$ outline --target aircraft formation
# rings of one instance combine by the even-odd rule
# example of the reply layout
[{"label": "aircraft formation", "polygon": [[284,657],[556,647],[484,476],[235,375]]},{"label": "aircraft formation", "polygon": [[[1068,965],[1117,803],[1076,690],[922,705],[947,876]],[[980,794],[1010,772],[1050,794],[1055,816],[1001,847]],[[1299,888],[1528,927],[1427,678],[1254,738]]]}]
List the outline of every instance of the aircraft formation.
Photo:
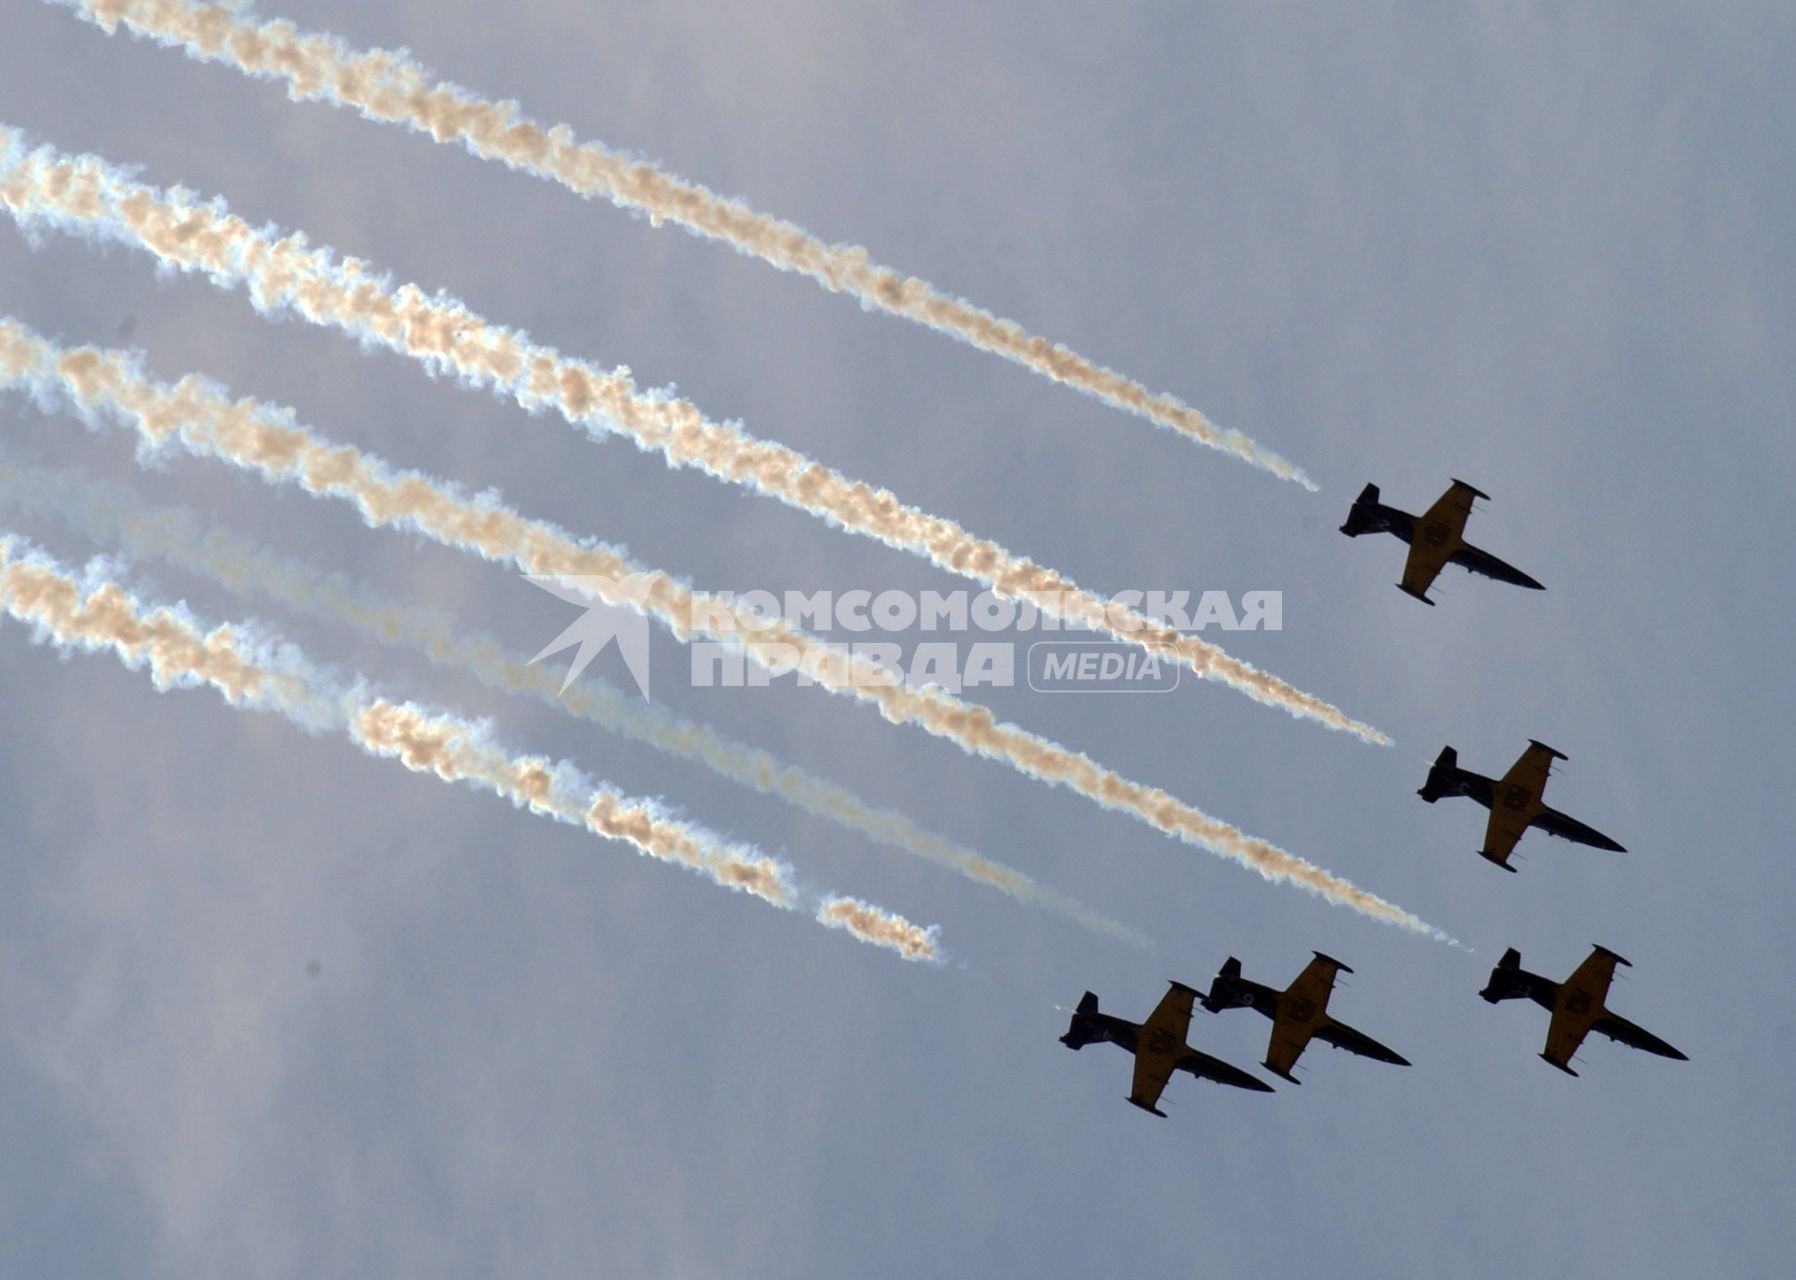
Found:
[{"label": "aircraft formation", "polygon": [[[1135,1056],[1129,1103],[1163,1118],[1158,1102],[1174,1071],[1185,1070],[1197,1077],[1251,1091],[1271,1092],[1273,1088],[1250,1073],[1191,1047],[1186,1043],[1195,1003],[1212,1013],[1251,1007],[1273,1023],[1262,1067],[1292,1084],[1302,1083],[1291,1073],[1311,1039],[1391,1065],[1411,1065],[1406,1058],[1327,1012],[1337,974],[1354,972],[1342,962],[1316,951],[1307,967],[1282,991],[1244,977],[1239,959],[1226,959],[1205,995],[1176,979],[1144,1023],[1101,1012],[1096,994],[1083,995],[1060,1042],[1074,1051],[1094,1043],[1116,1043]],[[1606,1002],[1616,966],[1631,962],[1600,944],[1562,983],[1521,968],[1519,950],[1507,948],[1479,995],[1490,1004],[1527,997],[1551,1014],[1542,1060],[1570,1075],[1579,1074],[1569,1065],[1590,1031],[1658,1056],[1687,1061],[1687,1056],[1658,1036],[1608,1009]],[[1490,811],[1479,856],[1512,873],[1511,853],[1529,828],[1603,850],[1626,852],[1619,842],[1544,803],[1543,796],[1553,761],[1567,756],[1532,738],[1524,752],[1499,780],[1460,767],[1454,747],[1443,748],[1417,794],[1430,805],[1445,797],[1469,797]],[[1410,547],[1398,589],[1432,606],[1427,591],[1447,564],[1530,590],[1543,590],[1541,582],[1465,540],[1464,531],[1476,499],[1489,496],[1455,478],[1447,491],[1419,517],[1382,503],[1377,485],[1366,484],[1340,529],[1343,534],[1392,533]]]},{"label": "aircraft formation", "polygon": [[[1374,744],[1390,739],[1329,703],[963,527],[669,392],[641,390],[625,364],[610,368],[529,340],[522,329],[483,318],[443,289],[408,283],[306,236],[249,221],[180,187],[162,190],[96,155],[70,156],[0,123],[0,209],[26,232],[77,233],[154,256],[160,271],[202,275],[273,317],[291,316],[400,355],[598,439],[619,433],[676,469],[692,468],[888,546],[1291,713]],[[680,638],[738,644],[744,632],[768,633],[745,648],[768,673],[789,674],[1039,781],[1068,789],[1177,838],[1378,920],[1445,938],[1423,920],[1324,869],[932,684],[916,689],[798,625],[768,621],[606,543],[439,479],[311,432],[293,410],[228,395],[204,376],[160,383],[131,352],[60,345],[0,315],[0,388],[138,432],[147,452],[165,444],[358,509],[365,520],[566,585],[594,604],[627,603]],[[567,188],[672,224],[973,345],[1281,478],[1315,488],[1295,465],[1184,404],[912,276],[615,149],[433,77],[402,53],[355,50],[336,38],[190,0],[78,0],[71,8],[109,34],[121,28],[254,77],[287,80],[291,98],[327,101]],[[224,654],[188,617],[137,602],[121,581],[91,588],[107,607],[89,614],[58,606],[85,588],[22,540],[0,535],[0,609],[66,649],[107,647],[137,666],[149,618],[166,640],[154,667],[160,684],[210,683],[234,705],[281,713],[306,729],[339,728],[366,753],[487,790],[523,808],[643,853],[917,962],[940,963],[934,930],[849,895],[802,890],[783,861],[751,845],[683,822],[578,771],[496,746],[481,725],[448,709],[430,711],[347,689],[288,649],[278,673],[246,648]],[[1142,1024],[1104,1013],[1086,992],[1061,1043],[1117,1043],[1136,1057],[1129,1101],[1153,1113],[1174,1071],[1261,1093],[1272,1086],[1187,1044],[1193,1012],[1253,1008],[1272,1022],[1264,1068],[1288,1082],[1311,1039],[1395,1066],[1408,1060],[1327,1012],[1341,962],[1319,953],[1282,991],[1249,979],[1230,956],[1205,994],[1177,981]],[[1128,931],[972,852],[872,813],[849,793],[798,777],[758,750],[597,701],[567,709],[851,826],[1113,935]],[[1543,802],[1556,749],[1533,741],[1501,779],[1462,769],[1451,745],[1436,758],[1419,793],[1425,801],[1468,796],[1490,811],[1480,855],[1505,869],[1528,829],[1618,852],[1621,844]],[[1375,483],[1359,493],[1340,532],[1393,535],[1409,547],[1398,588],[1422,602],[1447,564],[1531,591],[1543,584],[1464,538],[1479,490],[1459,480],[1419,516],[1385,504]],[[378,615],[437,657],[509,692],[546,692],[529,674],[536,659],[495,660],[485,642],[455,645],[441,623],[394,606],[371,609],[327,580],[253,549],[214,575],[353,623]],[[1664,1057],[1683,1054],[1605,1007],[1618,955],[1600,946],[1562,984],[1524,970],[1510,948],[1480,994],[1491,1003],[1527,996],[1552,1012],[1543,1058],[1564,1071],[1591,1030]],[[14,487],[40,506],[70,512],[117,505],[58,500],[63,481],[15,473]],[[161,539],[167,558],[203,563],[228,540],[201,530]],[[126,521],[90,520],[95,538],[127,541]]]}]

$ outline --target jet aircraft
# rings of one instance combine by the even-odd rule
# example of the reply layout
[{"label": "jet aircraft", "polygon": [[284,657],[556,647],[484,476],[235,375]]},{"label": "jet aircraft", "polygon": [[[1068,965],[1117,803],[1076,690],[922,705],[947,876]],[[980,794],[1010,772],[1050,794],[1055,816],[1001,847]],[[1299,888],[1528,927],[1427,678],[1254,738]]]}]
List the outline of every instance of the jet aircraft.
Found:
[{"label": "jet aircraft", "polygon": [[1410,547],[1402,579],[1398,584],[1401,590],[1433,606],[1427,592],[1444,565],[1451,563],[1490,578],[1535,590],[1543,589],[1542,583],[1464,540],[1463,533],[1475,499],[1489,496],[1455,478],[1447,492],[1419,517],[1381,503],[1378,486],[1368,483],[1355,502],[1341,531],[1352,538],[1367,533],[1393,533]]},{"label": "jet aircraft", "polygon": [[1632,1047],[1675,1060],[1687,1060],[1687,1056],[1660,1038],[1606,1009],[1605,999],[1617,964],[1628,966],[1630,962],[1599,944],[1562,984],[1522,969],[1518,950],[1508,949],[1493,969],[1488,984],[1479,994],[1489,1003],[1526,997],[1552,1012],[1543,1059],[1568,1074],[1578,1075],[1568,1064],[1589,1032],[1594,1031]]},{"label": "jet aircraft", "polygon": [[1291,1071],[1312,1038],[1362,1056],[1397,1065],[1410,1065],[1407,1059],[1355,1029],[1338,1021],[1325,1012],[1337,972],[1352,972],[1350,967],[1317,951],[1312,961],[1283,992],[1241,977],[1241,961],[1230,956],[1213,981],[1210,993],[1201,1000],[1204,1008],[1212,1013],[1231,1008],[1251,1007],[1274,1021],[1264,1067],[1295,1084],[1300,1084]]},{"label": "jet aircraft", "polygon": [[1098,997],[1089,991],[1083,995],[1060,1042],[1075,1051],[1090,1043],[1105,1042],[1116,1043],[1136,1056],[1129,1102],[1162,1118],[1166,1115],[1156,1104],[1173,1071],[1182,1069],[1202,1078],[1248,1090],[1271,1093],[1271,1087],[1245,1071],[1188,1047],[1185,1039],[1198,993],[1192,988],[1175,981],[1146,1021],[1140,1024],[1100,1012]]},{"label": "jet aircraft", "polygon": [[1514,873],[1507,859],[1529,826],[1568,840],[1616,852],[1626,852],[1622,845],[1590,827],[1543,804],[1542,797],[1553,759],[1567,759],[1563,753],[1532,739],[1529,746],[1500,781],[1457,767],[1457,751],[1447,745],[1432,765],[1424,786],[1416,793],[1430,804],[1446,796],[1468,796],[1491,811],[1480,856]]}]

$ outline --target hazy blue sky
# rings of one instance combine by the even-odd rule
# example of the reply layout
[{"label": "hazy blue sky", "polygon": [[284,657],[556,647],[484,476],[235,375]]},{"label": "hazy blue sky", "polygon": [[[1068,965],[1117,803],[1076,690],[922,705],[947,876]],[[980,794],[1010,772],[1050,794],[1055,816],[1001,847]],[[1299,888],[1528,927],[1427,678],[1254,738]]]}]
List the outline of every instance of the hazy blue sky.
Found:
[{"label": "hazy blue sky", "polygon": [[[656,637],[656,698],[854,788],[1151,934],[1157,950],[1128,949],[534,705],[508,701],[152,563],[131,581],[216,620],[251,615],[399,691],[490,715],[507,741],[551,752],[790,858],[804,874],[941,926],[951,965],[917,967],[504,805],[88,656],[65,660],[0,625],[0,1268],[13,1275],[1029,1275],[1138,1269],[1267,1276],[1777,1275],[1796,1246],[1791,759],[1796,189],[1796,23],[1786,5],[1029,5],[286,3],[279,13],[362,45],[404,45],[435,71],[846,241],[1188,400],[1307,467],[1314,496],[1002,362],[719,247],[408,135],[15,0],[0,15],[0,119],[70,151],[93,150],[456,295],[562,349],[635,372],[1100,588],[1281,589],[1285,630],[1218,639],[1394,735],[1380,750],[1190,681],[1169,697],[991,696],[994,709],[1382,892],[1465,941],[1471,954],[1365,921],[815,690],[691,690],[677,643]],[[129,342],[164,376],[196,370],[296,409],[322,431],[507,498],[712,588],[954,588],[957,579],[775,504],[455,386],[191,279],[158,280],[145,257],[0,229],[0,310],[71,341]],[[1128,1057],[1054,1043],[1082,989],[1140,1018],[1174,977],[1202,986],[1228,954],[1282,984],[1317,947],[1354,965],[1333,1010],[1414,1060],[1405,1071],[1313,1047],[1301,1087],[1259,1097],[1176,1078],[1162,1122],[1126,1106]],[[93,435],[14,396],[0,399],[7,456],[89,468],[537,649],[568,621],[568,608],[509,574],[197,462],[140,470],[122,433]],[[1533,736],[1569,753],[1548,799],[1630,846],[1619,856],[1528,836],[1516,877],[1477,860],[1482,810],[1413,796],[1440,745],[1497,774]],[[1546,1013],[1475,996],[1504,946],[1558,978],[1596,941],[1631,958],[1612,1004],[1692,1055],[1673,1064],[1592,1037],[1576,1080],[1539,1062]],[[1453,475],[1490,492],[1471,536],[1548,584],[1538,595],[1448,571],[1431,610],[1396,592],[1401,546],[1334,533],[1363,482],[1419,511]],[[1192,1043],[1245,1066],[1264,1056],[1266,1021],[1198,1013]],[[3,512],[68,563],[108,549]]]}]

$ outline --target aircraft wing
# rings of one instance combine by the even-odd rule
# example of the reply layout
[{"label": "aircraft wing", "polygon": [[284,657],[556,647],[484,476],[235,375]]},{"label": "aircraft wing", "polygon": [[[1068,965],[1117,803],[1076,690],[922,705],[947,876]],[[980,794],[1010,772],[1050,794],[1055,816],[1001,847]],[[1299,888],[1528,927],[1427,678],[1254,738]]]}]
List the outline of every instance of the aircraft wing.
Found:
[{"label": "aircraft wing", "polygon": [[1596,946],[1589,955],[1561,985],[1573,998],[1565,1003],[1577,1005],[1576,996],[1588,993],[1584,1011],[1601,1008],[1613,979],[1617,964],[1629,964],[1626,960],[1604,947]]},{"label": "aircraft wing", "polygon": [[1535,818],[1531,825],[1551,835],[1578,843],[1617,852],[1626,852],[1624,846],[1592,828],[1553,809],[1545,808]]},{"label": "aircraft wing", "polygon": [[1248,1072],[1207,1054],[1191,1050],[1177,1061],[1175,1069],[1187,1071],[1196,1076],[1219,1083],[1253,1091],[1270,1092],[1272,1088]]},{"label": "aircraft wing", "polygon": [[1157,1110],[1156,1102],[1172,1072],[1187,1051],[1185,1042],[1197,993],[1195,989],[1175,981],[1170,983],[1168,991],[1140,1028],[1136,1037],[1134,1074],[1130,1101],[1156,1114],[1165,1114]]},{"label": "aircraft wing", "polygon": [[1468,545],[1463,545],[1449,557],[1447,562],[1464,568],[1471,572],[1497,580],[1530,589],[1543,590],[1543,584],[1503,561],[1478,548]]},{"label": "aircraft wing", "polygon": [[1687,1056],[1660,1038],[1623,1018],[1613,1014],[1606,1013],[1591,1024],[1591,1029],[1628,1046],[1672,1059],[1687,1060]]},{"label": "aircraft wing", "polygon": [[[1444,565],[1460,551],[1467,550],[1462,537],[1475,498],[1487,496],[1464,482],[1454,480],[1448,490],[1416,522],[1402,581],[1398,584],[1404,591],[1426,601],[1426,592]],[[1511,573],[1517,572],[1503,565]]]},{"label": "aircraft wing", "polygon": [[1597,946],[1560,986],[1551,1019],[1546,1047],[1542,1056],[1552,1064],[1573,1075],[1569,1062],[1595,1021],[1607,1016],[1603,1006],[1617,963],[1628,963],[1609,949]]},{"label": "aircraft wing", "polygon": [[1316,953],[1311,961],[1279,997],[1265,1065],[1276,1074],[1292,1080],[1291,1071],[1318,1027],[1327,1022],[1325,1011],[1337,974],[1352,969],[1333,958]]},{"label": "aircraft wing", "polygon": [[1589,1012],[1575,1013],[1563,1005],[1555,1009],[1552,1016],[1545,1048],[1541,1056],[1553,1065],[1573,1076],[1577,1074],[1569,1065],[1570,1060],[1577,1051],[1591,1027]]},{"label": "aircraft wing", "polygon": [[1298,1022],[1286,1017],[1275,1019],[1264,1065],[1275,1074],[1298,1083],[1291,1072],[1315,1031],[1314,1021]]},{"label": "aircraft wing", "polygon": [[1164,1118],[1165,1113],[1158,1109],[1157,1103],[1178,1061],[1177,1056],[1171,1053],[1151,1051],[1144,1046],[1136,1050],[1129,1102]]},{"label": "aircraft wing", "polygon": [[1430,543],[1424,538],[1417,538],[1410,545],[1402,578],[1398,586],[1408,594],[1427,601],[1427,592],[1447,560],[1451,542]]},{"label": "aircraft wing", "polygon": [[1447,524],[1455,540],[1462,534],[1471,512],[1474,499],[1488,496],[1456,478],[1441,498],[1428,508],[1418,523],[1424,525],[1437,521]]},{"label": "aircraft wing", "polygon": [[1411,1065],[1407,1059],[1361,1032],[1338,1022],[1331,1021],[1315,1031],[1314,1038],[1341,1049],[1376,1060],[1396,1065]]},{"label": "aircraft wing", "polygon": [[1509,857],[1528,825],[1518,812],[1493,803],[1487,823],[1487,828],[1481,855],[1507,869],[1514,870],[1508,863]]},{"label": "aircraft wing", "polygon": [[1523,787],[1536,799],[1544,793],[1553,760],[1566,758],[1563,754],[1539,742],[1531,740],[1528,747],[1499,781],[1499,790],[1506,793],[1512,787]]},{"label": "aircraft wing", "polygon": [[1290,1015],[1294,1020],[1306,1022],[1311,1021],[1326,1008],[1338,972],[1353,972],[1349,967],[1330,957],[1316,953],[1311,961],[1286,990],[1281,1005],[1281,1015]]},{"label": "aircraft wing", "polygon": [[1157,1047],[1163,1052],[1170,1054],[1184,1046],[1193,1012],[1193,1004],[1198,994],[1194,989],[1176,981],[1170,983],[1168,991],[1141,1027],[1139,1039],[1143,1047]]}]

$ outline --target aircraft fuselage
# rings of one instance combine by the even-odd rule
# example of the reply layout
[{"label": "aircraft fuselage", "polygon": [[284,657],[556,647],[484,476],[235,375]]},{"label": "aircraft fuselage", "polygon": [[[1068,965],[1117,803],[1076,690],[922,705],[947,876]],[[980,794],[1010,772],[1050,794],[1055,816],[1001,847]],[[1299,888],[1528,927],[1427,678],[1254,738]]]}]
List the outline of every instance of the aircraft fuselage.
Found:
[{"label": "aircraft fuselage", "polygon": [[1141,1024],[1100,1012],[1077,1012],[1067,1032],[1059,1041],[1069,1048],[1076,1050],[1093,1043],[1111,1043],[1119,1045],[1131,1053],[1136,1052],[1140,1040]]}]

